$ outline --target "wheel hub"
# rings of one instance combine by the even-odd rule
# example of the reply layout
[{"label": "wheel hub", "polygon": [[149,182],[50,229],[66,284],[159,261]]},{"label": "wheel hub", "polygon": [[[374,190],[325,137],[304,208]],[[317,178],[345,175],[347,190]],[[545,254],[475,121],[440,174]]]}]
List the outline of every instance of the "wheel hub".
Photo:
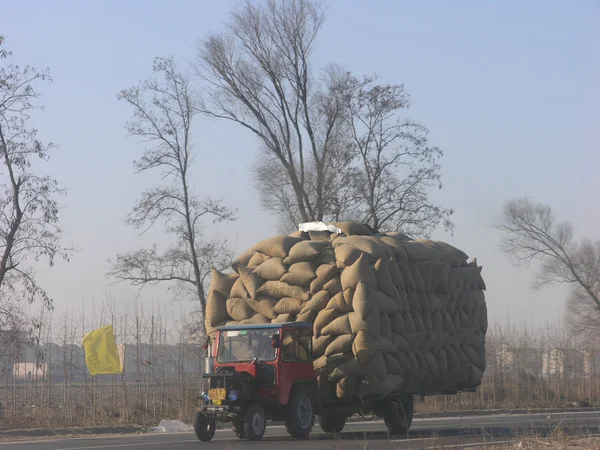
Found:
[{"label": "wheel hub", "polygon": [[306,428],[310,425],[312,414],[312,406],[310,401],[307,396],[303,396],[298,400],[297,415],[298,423],[301,427]]},{"label": "wheel hub", "polygon": [[253,430],[256,434],[260,434],[261,433],[264,426],[264,419],[262,415],[258,413],[255,413],[252,418],[251,422]]}]

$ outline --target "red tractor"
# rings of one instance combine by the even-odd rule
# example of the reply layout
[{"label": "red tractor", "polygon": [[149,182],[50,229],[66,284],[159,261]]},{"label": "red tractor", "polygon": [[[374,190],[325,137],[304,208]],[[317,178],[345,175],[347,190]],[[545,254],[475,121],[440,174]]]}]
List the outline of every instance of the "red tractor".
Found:
[{"label": "red tractor", "polygon": [[345,425],[347,418],[357,413],[373,413],[384,418],[390,432],[396,434],[405,434],[410,426],[413,414],[413,395],[396,395],[369,400],[336,398],[322,402],[313,368],[312,345],[312,323],[292,322],[280,324],[242,325],[220,327],[212,344],[208,348],[200,405],[197,409],[194,426],[195,432],[200,441],[210,441],[214,436],[217,422],[230,422],[236,435],[240,438],[260,440],[265,432],[267,420],[284,422],[289,434],[296,439],[307,439],[313,427],[315,415],[319,415],[319,423],[324,432],[340,433]]}]

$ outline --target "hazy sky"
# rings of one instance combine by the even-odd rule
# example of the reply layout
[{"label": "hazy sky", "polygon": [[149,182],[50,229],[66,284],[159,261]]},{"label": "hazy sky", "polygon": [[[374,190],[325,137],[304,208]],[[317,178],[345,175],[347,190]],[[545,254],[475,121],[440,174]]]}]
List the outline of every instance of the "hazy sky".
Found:
[{"label": "hazy sky", "polygon": [[[429,127],[431,143],[444,148],[443,171],[444,191],[434,193],[437,201],[456,210],[454,237],[440,232],[433,236],[459,247],[482,264],[491,321],[522,318],[533,323],[556,319],[561,313],[565,290],[552,287],[536,294],[529,289],[530,271],[513,268],[505,256],[498,252],[498,234],[489,227],[506,200],[515,195],[530,195],[533,199],[551,204],[559,217],[573,221],[578,236],[600,237],[600,180],[600,116],[600,3],[596,1],[475,1],[433,2],[332,0],[314,60],[320,67],[330,60],[358,74],[378,74],[389,83],[404,83],[414,102],[410,116]],[[126,139],[124,124],[131,111],[116,99],[117,92],[150,75],[153,57],[174,54],[183,69],[194,59],[198,40],[208,32],[221,29],[236,1],[147,1],[35,1],[3,2],[0,15],[0,31],[14,55],[14,62],[50,67],[55,82],[43,90],[46,110],[35,118],[42,137],[61,146],[47,169],[69,188],[61,223],[68,232],[65,242],[83,250],[69,263],[41,271],[40,280],[54,298],[57,312],[101,301],[107,295],[126,300],[136,291],[125,285],[112,286],[106,278],[107,261],[117,253],[156,241],[166,243],[168,238],[159,229],[141,238],[122,223],[140,190],[153,182],[153,177],[133,175],[132,162],[142,151],[134,139]],[[240,250],[276,232],[270,217],[260,209],[248,172],[259,148],[253,136],[232,125],[199,119],[193,132],[199,155],[193,179],[198,194],[225,197],[229,205],[239,209],[239,220],[219,230]],[[150,288],[141,292],[145,301],[167,298],[161,289]]]}]

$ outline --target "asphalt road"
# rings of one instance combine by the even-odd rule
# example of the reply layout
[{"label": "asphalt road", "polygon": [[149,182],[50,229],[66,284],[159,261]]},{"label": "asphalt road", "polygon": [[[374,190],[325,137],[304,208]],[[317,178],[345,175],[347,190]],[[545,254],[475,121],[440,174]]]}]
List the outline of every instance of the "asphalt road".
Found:
[{"label": "asphalt road", "polygon": [[148,449],[152,450],[227,449],[278,449],[282,447],[289,450],[310,449],[360,450],[371,449],[410,449],[461,448],[477,448],[477,444],[503,443],[525,433],[546,436],[558,430],[568,433],[600,434],[600,411],[541,414],[478,416],[423,419],[415,420],[407,437],[389,436],[383,423],[379,421],[349,423],[339,436],[323,434],[317,424],[309,441],[295,441],[288,436],[284,427],[276,425],[268,427],[262,442],[239,441],[230,430],[218,430],[212,442],[206,443],[199,442],[193,433],[153,434],[88,438],[74,438],[21,442],[0,442],[0,450],[55,450]]}]

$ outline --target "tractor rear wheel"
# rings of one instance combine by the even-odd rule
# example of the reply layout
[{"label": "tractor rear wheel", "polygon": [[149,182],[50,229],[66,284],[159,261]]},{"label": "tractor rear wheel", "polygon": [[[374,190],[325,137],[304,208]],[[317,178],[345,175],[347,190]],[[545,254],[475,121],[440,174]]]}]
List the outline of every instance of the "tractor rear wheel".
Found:
[{"label": "tractor rear wheel", "polygon": [[312,392],[306,386],[298,385],[293,391],[287,406],[287,418],[285,424],[288,432],[294,439],[307,439],[311,433],[314,423],[314,409],[312,396]]},{"label": "tractor rear wheel", "polygon": [[390,434],[397,435],[402,435],[407,434],[412,422],[414,411],[414,402],[413,397],[409,395],[391,399],[384,409],[383,417]]},{"label": "tractor rear wheel", "polygon": [[327,416],[319,416],[318,419],[319,425],[323,432],[328,433],[340,433],[344,429],[346,422],[346,416],[342,415],[329,415]]}]

